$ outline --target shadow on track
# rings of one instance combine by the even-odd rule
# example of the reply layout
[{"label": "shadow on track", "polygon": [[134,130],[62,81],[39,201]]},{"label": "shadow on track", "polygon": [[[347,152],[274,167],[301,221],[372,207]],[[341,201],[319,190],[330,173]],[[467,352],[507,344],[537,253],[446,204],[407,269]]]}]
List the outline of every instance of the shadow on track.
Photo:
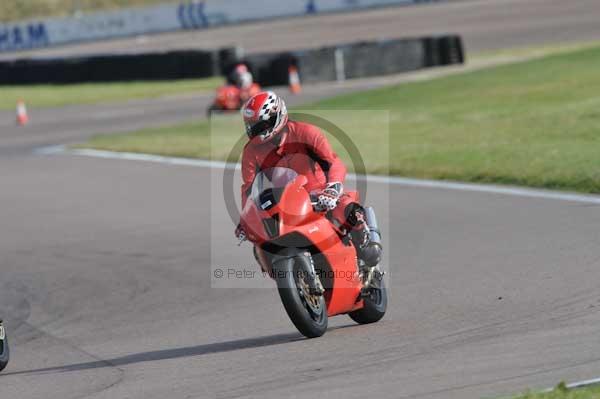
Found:
[{"label": "shadow on track", "polygon": [[79,371],[93,369],[109,367],[117,367],[137,363],[172,359],[189,357],[247,349],[270,346],[305,340],[299,333],[291,333],[289,334],[279,334],[268,336],[228,341],[202,345],[138,353],[106,360],[100,359],[93,361],[60,366],[4,373],[0,375],[0,380],[3,376],[32,374],[43,373],[55,373]]}]

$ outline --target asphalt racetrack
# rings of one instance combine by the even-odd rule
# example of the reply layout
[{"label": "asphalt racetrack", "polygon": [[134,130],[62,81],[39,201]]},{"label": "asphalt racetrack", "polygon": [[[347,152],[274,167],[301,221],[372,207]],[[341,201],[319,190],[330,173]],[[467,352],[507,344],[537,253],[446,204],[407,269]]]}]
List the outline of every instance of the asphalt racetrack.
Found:
[{"label": "asphalt racetrack", "polygon": [[[35,148],[82,140],[90,134],[193,119],[204,113],[207,95],[185,99],[140,101],[125,105],[83,106],[36,111],[31,126],[17,130],[11,113],[0,113],[0,314],[7,322],[13,360],[0,376],[0,398],[32,399],[119,398],[366,398],[480,398],[519,392],[526,388],[543,388],[564,380],[581,380],[600,376],[600,298],[599,205],[573,202],[374,183],[369,184],[369,203],[378,209],[389,261],[390,304],[387,316],[377,325],[358,326],[345,316],[331,318],[329,332],[320,339],[304,340],[289,321],[274,289],[211,289],[211,261],[218,258],[229,265],[255,267],[248,244],[237,248],[232,224],[221,201],[206,192],[212,169],[153,163],[34,153]],[[562,26],[555,31],[571,40],[600,39],[600,29],[587,23],[600,14],[597,1],[533,1],[521,5],[525,11],[534,3],[540,8],[519,26],[494,33],[495,41],[465,24],[462,29],[484,49],[515,45],[516,32],[541,27],[538,34],[532,33],[530,43],[537,43],[547,26]],[[475,1],[423,7],[430,10],[467,4],[484,9],[492,3],[514,4],[504,10],[508,16],[518,14],[516,1]],[[298,102],[336,93],[330,88],[307,90]],[[417,13],[416,8],[401,8],[393,12]],[[528,43],[527,35],[519,37],[520,44]],[[351,15],[322,18],[356,18]],[[430,20],[420,22],[424,31]]]}]

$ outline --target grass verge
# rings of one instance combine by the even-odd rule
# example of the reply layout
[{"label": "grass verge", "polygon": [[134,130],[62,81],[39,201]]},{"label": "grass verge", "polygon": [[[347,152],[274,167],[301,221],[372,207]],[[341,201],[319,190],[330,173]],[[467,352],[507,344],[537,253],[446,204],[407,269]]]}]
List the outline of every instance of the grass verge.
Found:
[{"label": "grass verge", "polygon": [[0,86],[0,109],[14,109],[17,100],[22,99],[31,107],[56,107],[80,104],[91,104],[147,98],[153,98],[170,95],[176,95],[215,90],[224,81],[221,77],[216,78],[183,80],[171,81],[151,81],[77,84],[61,85],[35,85],[13,86]]},{"label": "grass verge", "polygon": [[[390,136],[374,125],[381,122],[374,119],[359,126],[349,126],[347,133],[361,150],[369,172],[428,178],[520,185],[600,193],[600,77],[596,69],[600,62],[600,46],[545,57],[540,59],[421,82],[397,85],[375,90],[336,97],[313,104],[302,109],[325,110],[389,110]],[[222,156],[211,152],[210,135],[207,121],[191,124],[155,129],[147,129],[123,135],[98,136],[82,146],[117,151],[146,152],[167,155],[205,158]],[[239,139],[241,130],[232,129],[220,144],[227,146]],[[389,163],[382,165],[380,155],[389,152]]]},{"label": "grass verge", "polygon": [[7,22],[30,18],[35,18],[53,16],[64,16],[69,15],[77,11],[82,11],[86,12],[95,11],[108,10],[125,7],[153,5],[153,4],[169,2],[175,0],[3,0],[0,4],[0,22]]},{"label": "grass verge", "polygon": [[595,386],[573,389],[567,389],[563,382],[551,391],[542,393],[538,393],[528,392],[514,398],[515,399],[596,399],[600,398],[600,387]]}]

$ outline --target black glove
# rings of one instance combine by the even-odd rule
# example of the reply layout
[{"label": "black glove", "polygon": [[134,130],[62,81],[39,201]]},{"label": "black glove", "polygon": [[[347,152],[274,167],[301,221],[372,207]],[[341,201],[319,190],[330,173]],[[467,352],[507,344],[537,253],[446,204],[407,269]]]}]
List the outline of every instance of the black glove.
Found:
[{"label": "black glove", "polygon": [[242,223],[238,223],[234,233],[237,239],[241,242],[246,240],[247,238],[246,232],[245,231],[241,224]]}]

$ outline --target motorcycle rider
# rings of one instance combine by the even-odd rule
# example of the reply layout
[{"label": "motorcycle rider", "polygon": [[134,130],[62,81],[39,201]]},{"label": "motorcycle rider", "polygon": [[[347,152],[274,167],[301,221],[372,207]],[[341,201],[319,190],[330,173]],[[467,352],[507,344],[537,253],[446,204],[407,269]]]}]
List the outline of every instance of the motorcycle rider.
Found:
[{"label": "motorcycle rider", "polygon": [[239,110],[248,99],[261,91],[260,85],[254,83],[252,74],[245,64],[240,63],[233,68],[231,72],[227,75],[227,83],[217,89],[215,100],[207,110],[209,118],[213,111],[232,111]]},{"label": "motorcycle rider", "polygon": [[255,95],[259,93],[261,90],[260,86],[254,82],[253,75],[245,64],[238,64],[233,70],[230,75],[229,79],[239,90],[240,107],[250,98]]},{"label": "motorcycle rider", "polygon": [[[340,228],[350,236],[357,250],[358,257],[369,267],[377,266],[381,258],[382,248],[380,242],[372,242],[364,208],[344,193],[343,186],[346,175],[346,166],[333,150],[328,140],[318,127],[307,123],[289,120],[284,100],[272,91],[256,93],[241,109],[249,141],[245,145],[242,156],[242,175],[243,183],[241,188],[242,208],[246,202],[254,179],[258,171],[278,166],[290,168],[307,177],[308,182],[305,188],[317,199],[315,209],[321,212],[329,212],[330,217]],[[247,235],[239,223],[234,233],[241,242]]]}]

